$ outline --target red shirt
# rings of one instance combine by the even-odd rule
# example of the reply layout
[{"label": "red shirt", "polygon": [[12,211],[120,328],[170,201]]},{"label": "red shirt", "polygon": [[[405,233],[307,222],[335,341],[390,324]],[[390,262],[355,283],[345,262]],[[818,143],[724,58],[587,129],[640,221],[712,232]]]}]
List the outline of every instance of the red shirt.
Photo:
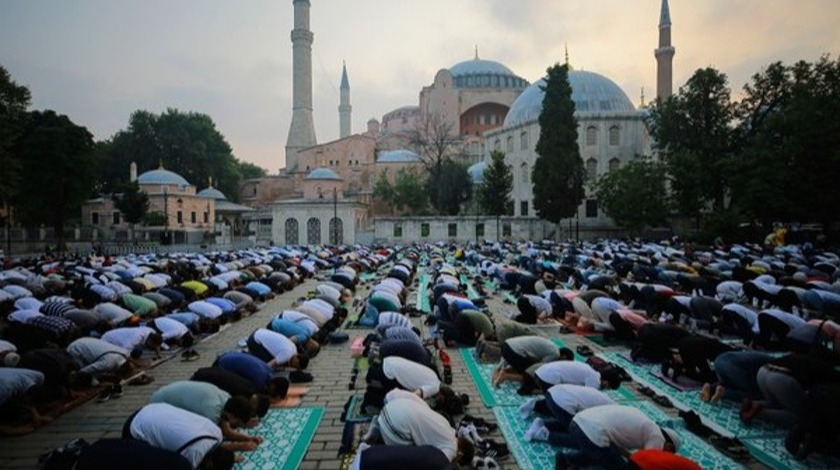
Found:
[{"label": "red shirt", "polygon": [[630,457],[630,461],[636,464],[639,469],[644,470],[703,470],[698,464],[682,456],[662,450],[651,449],[635,451]]}]

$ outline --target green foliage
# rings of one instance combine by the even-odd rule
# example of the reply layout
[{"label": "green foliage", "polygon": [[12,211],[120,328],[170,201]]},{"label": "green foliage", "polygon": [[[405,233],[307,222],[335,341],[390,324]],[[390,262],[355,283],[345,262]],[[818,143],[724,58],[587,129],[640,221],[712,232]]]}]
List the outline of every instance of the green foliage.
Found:
[{"label": "green foliage", "polygon": [[232,200],[238,198],[238,185],[242,163],[236,160],[230,147],[209,116],[204,114],[169,109],[160,115],[145,111],[136,111],[131,115],[128,128],[117,133],[101,147],[103,164],[101,177],[101,191],[112,192],[120,183],[128,180],[130,162],[136,162],[140,173],[158,168],[161,163],[167,169],[179,174],[199,188],[205,187],[211,177],[216,187]]},{"label": "green foliage", "polygon": [[472,181],[466,166],[447,159],[442,163],[440,172],[437,176],[430,174],[426,181],[426,189],[432,200],[432,204],[440,215],[457,215],[461,209],[461,205],[472,198]]},{"label": "green foliage", "polygon": [[2,169],[2,176],[0,180],[0,201],[7,201],[18,191],[21,179],[21,174],[22,165],[20,156],[14,149],[17,140],[25,128],[28,115],[26,111],[30,103],[31,97],[29,90],[25,87],[14,82],[6,69],[0,66],[0,169]]},{"label": "green foliage", "polygon": [[508,215],[512,206],[511,194],[513,187],[513,177],[511,169],[505,162],[505,153],[495,150],[491,152],[491,162],[484,172],[484,181],[477,189],[479,201],[483,213],[495,216]]},{"label": "green foliage", "polygon": [[143,223],[147,226],[156,227],[160,227],[165,225],[165,214],[159,211],[154,211],[146,213],[143,219]]},{"label": "green foliage", "polygon": [[21,156],[23,174],[27,175],[21,182],[19,193],[12,200],[17,209],[18,216],[24,224],[33,225],[46,224],[52,226],[60,238],[68,215],[77,215],[82,203],[91,195],[97,166],[93,138],[86,128],[76,125],[67,117],[48,110],[32,112],[15,150]]},{"label": "green foliage", "polygon": [[149,199],[147,194],[139,189],[139,186],[135,181],[124,185],[120,194],[114,196],[114,200],[115,206],[122,214],[126,222],[133,225],[142,221],[149,209]]},{"label": "green foliage", "polygon": [[394,206],[395,188],[388,179],[387,174],[387,168],[378,175],[373,188],[374,197],[384,202],[390,206]]},{"label": "green foliage", "polygon": [[427,197],[425,183],[420,175],[410,169],[402,169],[397,172],[394,187],[394,191],[393,204],[399,212],[406,208],[408,215],[417,215],[423,213],[427,204]]},{"label": "green foliage", "polygon": [[555,64],[547,70],[548,75],[543,89],[545,93],[539,118],[540,134],[536,148],[537,158],[534,165],[532,175],[534,198],[534,206],[538,215],[543,219],[556,223],[575,214],[584,196],[583,180],[584,174],[584,165],[579,153],[577,130],[577,122],[574,116],[575,106],[571,98],[571,87],[568,80],[568,66]]},{"label": "green foliage", "polygon": [[594,187],[599,206],[620,226],[637,231],[647,226],[656,227],[666,223],[669,213],[666,187],[667,173],[665,166],[661,163],[644,158],[636,158],[626,165],[601,176],[595,181]]},{"label": "green foliage", "polygon": [[677,94],[664,101],[657,101],[652,108],[648,124],[671,176],[671,186],[677,209],[685,216],[698,216],[710,202],[715,210],[724,210],[729,183],[729,177],[736,151],[737,135],[733,126],[734,111],[726,76],[713,68],[698,69]]},{"label": "green foliage", "polygon": [[268,174],[267,170],[259,166],[252,163],[237,160],[237,170],[242,180],[243,179],[252,179],[264,177]]}]

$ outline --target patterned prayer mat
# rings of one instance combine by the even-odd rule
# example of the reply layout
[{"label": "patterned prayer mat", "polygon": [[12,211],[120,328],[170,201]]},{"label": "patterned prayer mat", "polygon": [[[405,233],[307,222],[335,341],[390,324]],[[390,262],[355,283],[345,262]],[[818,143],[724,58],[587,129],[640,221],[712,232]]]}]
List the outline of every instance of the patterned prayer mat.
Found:
[{"label": "patterned prayer mat", "polygon": [[417,309],[426,313],[430,314],[432,310],[431,309],[428,290],[430,280],[430,276],[424,273],[419,276],[417,293],[416,304]]},{"label": "patterned prayer mat", "polygon": [[346,405],[345,413],[342,417],[342,421],[351,423],[368,422],[372,420],[373,416],[365,414],[361,407],[363,400],[363,395],[361,394],[350,396]]},{"label": "patterned prayer mat", "polygon": [[271,409],[257,428],[244,430],[245,432],[262,436],[265,440],[255,451],[240,453],[244,458],[243,462],[238,463],[233,467],[238,470],[256,470],[267,469],[294,470],[298,468],[304,457],[324,413],[324,408],[305,408]]},{"label": "patterned prayer mat", "polygon": [[477,299],[481,297],[476,290],[471,279],[465,274],[461,274],[459,278],[460,278],[460,282],[466,286],[467,297],[471,300]]},{"label": "patterned prayer mat", "polygon": [[773,436],[778,437],[784,434],[785,430],[757,419],[750,426],[746,426],[740,421],[738,404],[730,401],[724,401],[714,404],[703,402],[698,391],[680,391],[663,382],[653,375],[652,369],[658,369],[659,365],[634,363],[627,359],[623,353],[612,352],[600,354],[603,358],[624,368],[636,382],[655,390],[658,394],[667,396],[678,410],[693,410],[700,416],[703,423],[721,435],[740,438]]},{"label": "patterned prayer mat", "polygon": [[784,440],[779,438],[749,438],[741,440],[755,458],[770,467],[778,470],[789,469],[803,470],[818,469],[835,469],[840,468],[840,458],[812,453],[808,458],[803,461],[797,461],[793,457],[784,447]]}]

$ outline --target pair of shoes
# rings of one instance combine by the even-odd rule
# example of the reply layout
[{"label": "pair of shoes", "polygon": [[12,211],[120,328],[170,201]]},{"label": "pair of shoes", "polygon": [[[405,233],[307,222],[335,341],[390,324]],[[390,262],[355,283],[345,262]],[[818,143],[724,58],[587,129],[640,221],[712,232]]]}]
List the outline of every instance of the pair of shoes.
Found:
[{"label": "pair of shoes", "polygon": [[590,347],[586,345],[581,345],[576,348],[577,353],[584,357],[590,357],[594,355],[594,353]]},{"label": "pair of shoes", "polygon": [[655,396],[655,392],[650,388],[646,386],[640,386],[642,387],[638,387],[638,391],[642,394],[649,397],[653,397]]},{"label": "pair of shoes", "polygon": [[310,373],[303,371],[298,370],[294,370],[289,373],[289,381],[292,383],[306,383],[311,382],[315,379]]},{"label": "pair of shoes", "polygon": [[154,377],[144,373],[134,378],[127,382],[129,386],[130,385],[140,386],[149,384],[154,381]]},{"label": "pair of shoes", "polygon": [[197,360],[200,356],[200,354],[196,351],[192,349],[186,349],[181,355],[182,361],[187,362],[189,362]]},{"label": "pair of shoes", "polygon": [[469,415],[463,415],[465,416],[461,419],[461,423],[469,423],[474,425],[479,433],[485,434],[490,433],[498,429],[498,425],[496,423],[490,422],[480,417],[476,417]]},{"label": "pair of shoes", "polygon": [[748,450],[738,438],[730,438],[716,435],[709,438],[709,442],[718,450],[728,456],[736,460],[741,460],[750,458],[750,454]]},{"label": "pair of shoes", "polygon": [[116,384],[110,386],[105,389],[98,395],[97,400],[98,403],[103,403],[110,400],[119,398],[123,396],[123,390],[121,385]]},{"label": "pair of shoes", "polygon": [[472,464],[472,468],[479,470],[499,470],[500,468],[499,464],[491,457],[482,457],[478,456],[474,458]]},{"label": "pair of shoes", "polygon": [[667,396],[663,395],[654,395],[653,397],[653,401],[661,406],[669,409],[674,407],[673,403],[671,401]]},{"label": "pair of shoes", "polygon": [[506,458],[511,454],[506,444],[498,443],[489,438],[481,441],[477,447],[477,454],[486,457],[492,457],[499,460],[502,460]]},{"label": "pair of shoes", "polygon": [[456,435],[467,439],[475,445],[478,445],[482,440],[475,425],[472,423],[467,423],[462,421],[459,425]]},{"label": "pair of shoes", "polygon": [[574,332],[569,328],[569,327],[565,325],[561,325],[559,328],[559,333],[564,334],[570,334]]}]

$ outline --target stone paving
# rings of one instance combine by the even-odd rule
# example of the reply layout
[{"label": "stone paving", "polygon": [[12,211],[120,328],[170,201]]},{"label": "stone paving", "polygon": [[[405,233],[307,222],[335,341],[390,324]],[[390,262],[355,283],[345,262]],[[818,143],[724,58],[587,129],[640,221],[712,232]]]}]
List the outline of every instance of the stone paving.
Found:
[{"label": "stone paving", "polygon": [[[152,384],[143,386],[124,386],[124,397],[103,403],[89,402],[61,416],[53,422],[26,436],[0,439],[0,468],[12,470],[38,468],[37,459],[40,454],[78,437],[83,438],[91,442],[103,437],[119,437],[126,418],[134,411],[145,404],[149,396],[159,387],[174,381],[187,379],[195,369],[211,365],[217,354],[236,347],[237,341],[267,323],[272,314],[290,306],[293,301],[313,288],[317,281],[311,280],[266,303],[259,312],[231,325],[216,335],[201,342],[194,348],[202,354],[197,361],[183,362],[176,358],[163,363],[150,371],[156,380]],[[324,406],[325,413],[300,468],[305,469],[338,469],[340,464],[338,453],[344,425],[340,420],[345,402],[350,395],[363,392],[364,378],[360,373],[355,390],[348,389],[353,362],[348,343],[324,346],[320,354],[310,362],[310,368],[315,380],[309,384],[310,392],[303,400],[303,406]],[[493,411],[484,406],[456,348],[450,348],[448,352],[452,360],[453,388],[457,393],[466,393],[471,398],[467,413],[494,421]],[[515,306],[503,303],[502,296],[492,295],[486,300],[491,312],[498,317],[508,310],[515,310]],[[576,335],[563,335],[563,340],[572,350],[584,342],[597,352],[603,349]],[[519,470],[512,456],[498,463],[506,470]],[[560,337],[557,328],[538,328],[540,334],[550,337]],[[351,339],[368,334],[368,330],[354,329],[348,331]],[[422,323],[423,318],[414,318],[415,324],[428,335],[428,330]],[[504,442],[503,436],[497,431],[489,437],[498,442]],[[368,286],[362,286],[356,294],[362,298],[368,293]],[[417,294],[415,290],[407,302],[412,306]],[[749,468],[765,468],[751,464]]]}]

